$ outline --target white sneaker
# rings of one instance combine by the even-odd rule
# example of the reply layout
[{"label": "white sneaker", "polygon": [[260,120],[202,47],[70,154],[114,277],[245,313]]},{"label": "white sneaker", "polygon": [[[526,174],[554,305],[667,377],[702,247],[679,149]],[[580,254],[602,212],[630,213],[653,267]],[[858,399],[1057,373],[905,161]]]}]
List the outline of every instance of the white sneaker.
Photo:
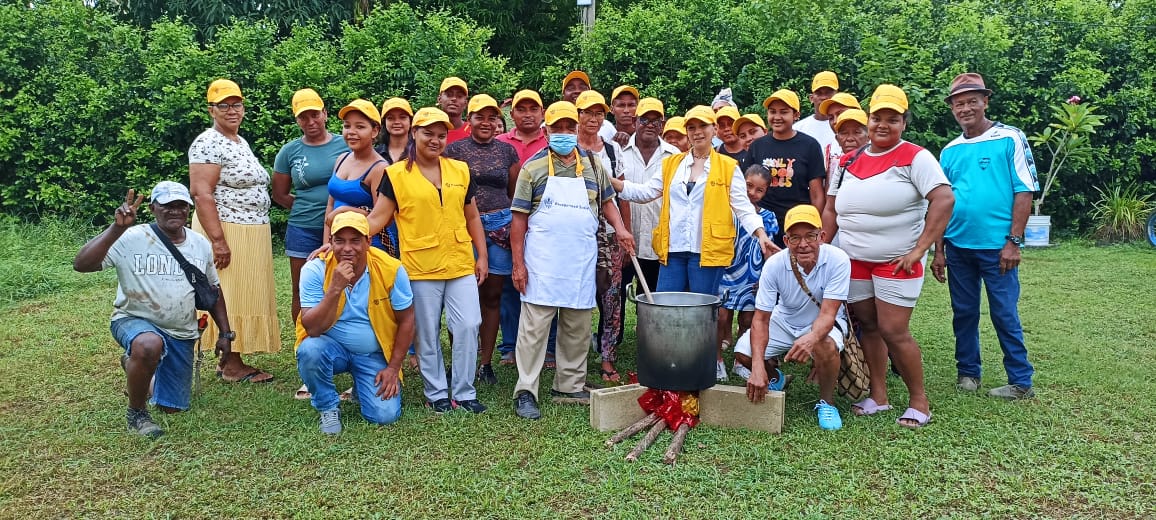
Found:
[{"label": "white sneaker", "polygon": [[342,425],[340,419],[340,413],[339,409],[335,408],[331,410],[320,412],[320,428],[321,432],[327,435],[336,435],[341,433],[342,429]]},{"label": "white sneaker", "polygon": [[716,380],[724,382],[728,380],[728,374],[724,362],[720,360],[721,361],[717,361],[716,370]]},{"label": "white sneaker", "polygon": [[738,363],[735,363],[732,368],[732,374],[740,378],[745,381],[748,380],[751,375],[751,370]]}]

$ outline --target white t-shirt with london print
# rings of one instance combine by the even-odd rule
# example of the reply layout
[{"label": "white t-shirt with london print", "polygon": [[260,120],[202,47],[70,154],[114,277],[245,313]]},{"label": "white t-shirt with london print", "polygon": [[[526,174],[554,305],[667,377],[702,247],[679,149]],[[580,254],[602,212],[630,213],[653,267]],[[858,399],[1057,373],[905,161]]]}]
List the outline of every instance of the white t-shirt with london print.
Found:
[{"label": "white t-shirt with london print", "polygon": [[[116,268],[119,283],[111,321],[127,317],[138,317],[149,321],[172,337],[180,339],[195,339],[198,334],[193,288],[185,276],[181,266],[147,224],[141,224],[128,229],[113,245],[102,262],[102,269]],[[204,272],[212,285],[219,285],[218,275],[214,265],[211,244],[205,237],[185,227],[185,240],[175,247],[194,266]]]}]

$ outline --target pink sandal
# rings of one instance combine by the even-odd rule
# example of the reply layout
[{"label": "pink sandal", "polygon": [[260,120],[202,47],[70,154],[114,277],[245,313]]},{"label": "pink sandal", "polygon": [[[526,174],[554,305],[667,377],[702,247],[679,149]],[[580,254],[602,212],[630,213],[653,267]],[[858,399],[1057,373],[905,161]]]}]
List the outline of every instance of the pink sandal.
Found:
[{"label": "pink sandal", "polygon": [[[931,419],[931,413],[925,414],[913,408],[907,408],[903,415],[896,422],[901,426],[911,429],[920,429],[929,423]],[[908,424],[903,422],[904,420],[915,421],[915,424]]]},{"label": "pink sandal", "polygon": [[[892,408],[891,404],[880,405],[872,398],[869,397],[860,402],[852,405],[854,414],[858,416],[870,416],[880,412],[891,410]],[[854,411],[855,407],[860,411]]]}]

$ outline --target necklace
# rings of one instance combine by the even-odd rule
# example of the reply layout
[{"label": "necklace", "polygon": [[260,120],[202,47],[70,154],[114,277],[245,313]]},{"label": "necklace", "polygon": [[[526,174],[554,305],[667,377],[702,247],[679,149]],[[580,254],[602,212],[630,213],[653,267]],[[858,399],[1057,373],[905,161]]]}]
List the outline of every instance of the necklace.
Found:
[{"label": "necklace", "polygon": [[700,156],[691,151],[692,158],[697,160],[702,159],[704,160],[710,157],[709,151],[706,155]]}]

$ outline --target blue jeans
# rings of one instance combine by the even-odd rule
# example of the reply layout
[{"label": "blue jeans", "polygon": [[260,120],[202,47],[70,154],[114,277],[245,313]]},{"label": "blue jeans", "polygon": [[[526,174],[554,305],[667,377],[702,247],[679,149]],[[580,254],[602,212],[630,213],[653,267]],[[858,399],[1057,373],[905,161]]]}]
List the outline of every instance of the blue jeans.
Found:
[{"label": "blue jeans", "polygon": [[667,263],[659,268],[657,287],[654,292],[690,292],[718,296],[720,282],[724,271],[724,267],[700,267],[700,254],[687,252],[668,253]]},{"label": "blue jeans", "polygon": [[173,338],[147,320],[133,317],[124,317],[110,323],[110,329],[114,338],[124,349],[125,355],[131,355],[131,343],[140,335],[146,333],[154,333],[162,339],[164,345],[160,360],[154,373],[153,394],[148,403],[175,409],[186,410],[190,409],[190,400],[195,340]]},{"label": "blue jeans", "polygon": [[487,234],[486,239],[488,258],[488,270],[489,274],[508,276],[512,273],[512,253],[510,249],[499,245],[489,237],[488,232],[510,225],[512,217],[511,210],[505,209],[480,215],[484,230]]},{"label": "blue jeans", "polygon": [[1017,269],[1013,269],[1001,275],[999,266],[1000,250],[976,250],[956,247],[945,241],[946,262],[951,302],[954,315],[953,326],[956,342],[957,375],[980,378],[982,374],[980,352],[979,329],[981,295],[980,291],[981,283],[986,287],[991,319],[1004,355],[1003,361],[1009,383],[1025,387],[1031,387],[1034,370],[1028,359],[1017,307],[1020,291]]},{"label": "blue jeans", "polygon": [[351,353],[336,341],[325,335],[317,337],[306,337],[296,351],[299,374],[311,393],[311,405],[320,412],[336,409],[341,401],[332,377],[338,373],[349,372],[353,379],[355,393],[358,397],[362,416],[369,422],[382,425],[394,423],[401,417],[401,393],[388,400],[383,400],[376,395],[378,388],[374,381],[377,373],[389,366],[381,351],[368,354]]},{"label": "blue jeans", "polygon": [[[520,293],[515,289],[511,278],[507,277],[504,282],[501,298],[500,316],[501,342],[497,348],[501,354],[514,353],[521,312],[521,304]],[[556,348],[557,328],[557,317],[555,317],[550,328],[547,345],[547,352],[554,353]]]}]

